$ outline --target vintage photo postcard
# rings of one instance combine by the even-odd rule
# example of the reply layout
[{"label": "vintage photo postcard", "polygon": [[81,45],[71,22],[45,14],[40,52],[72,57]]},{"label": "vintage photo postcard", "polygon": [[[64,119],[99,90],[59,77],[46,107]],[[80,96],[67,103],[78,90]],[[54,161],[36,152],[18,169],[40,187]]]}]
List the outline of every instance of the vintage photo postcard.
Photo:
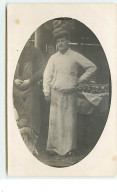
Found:
[{"label": "vintage photo postcard", "polygon": [[8,176],[67,176],[71,177],[76,176],[116,176],[117,172],[117,133],[116,129],[117,123],[116,117],[117,103],[116,104],[117,94],[116,86],[117,80],[117,69],[116,65],[117,49],[117,6],[114,4],[8,4],[7,9],[7,105],[7,158]]}]

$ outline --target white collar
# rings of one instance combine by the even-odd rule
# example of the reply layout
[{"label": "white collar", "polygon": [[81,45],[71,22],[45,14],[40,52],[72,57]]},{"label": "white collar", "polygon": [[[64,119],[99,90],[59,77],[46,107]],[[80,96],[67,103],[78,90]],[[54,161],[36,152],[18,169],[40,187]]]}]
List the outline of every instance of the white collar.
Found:
[{"label": "white collar", "polygon": [[63,54],[59,52],[61,51],[58,51],[58,54],[61,55],[68,55],[70,53],[71,49],[70,48]]}]

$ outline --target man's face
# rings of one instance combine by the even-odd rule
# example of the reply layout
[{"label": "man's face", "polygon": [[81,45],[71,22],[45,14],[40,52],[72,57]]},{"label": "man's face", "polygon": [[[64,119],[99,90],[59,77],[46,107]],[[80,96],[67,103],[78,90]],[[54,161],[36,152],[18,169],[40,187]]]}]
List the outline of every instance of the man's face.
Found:
[{"label": "man's face", "polygon": [[60,52],[63,53],[67,51],[69,47],[69,40],[65,37],[61,38],[58,38],[57,41],[57,47]]}]

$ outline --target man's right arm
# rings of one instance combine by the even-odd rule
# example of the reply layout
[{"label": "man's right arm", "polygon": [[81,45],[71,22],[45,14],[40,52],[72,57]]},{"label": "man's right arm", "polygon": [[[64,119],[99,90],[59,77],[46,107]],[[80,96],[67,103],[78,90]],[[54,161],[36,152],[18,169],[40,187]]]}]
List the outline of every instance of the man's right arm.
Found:
[{"label": "man's right arm", "polygon": [[53,77],[54,69],[53,56],[51,56],[48,62],[43,75],[43,90],[45,97],[46,97],[50,96],[51,84],[52,79]]}]

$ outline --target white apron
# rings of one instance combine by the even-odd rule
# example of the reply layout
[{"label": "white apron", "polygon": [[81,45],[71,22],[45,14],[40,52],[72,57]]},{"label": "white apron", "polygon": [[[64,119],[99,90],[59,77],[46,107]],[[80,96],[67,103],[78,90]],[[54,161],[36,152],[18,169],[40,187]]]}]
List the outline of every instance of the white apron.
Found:
[{"label": "white apron", "polygon": [[74,92],[67,94],[60,92],[57,91],[52,89],[51,92],[51,101],[50,112],[49,127],[48,136],[47,147],[47,151],[54,151],[58,153],[58,154],[62,156],[71,151],[76,149],[77,135],[77,92]]}]

